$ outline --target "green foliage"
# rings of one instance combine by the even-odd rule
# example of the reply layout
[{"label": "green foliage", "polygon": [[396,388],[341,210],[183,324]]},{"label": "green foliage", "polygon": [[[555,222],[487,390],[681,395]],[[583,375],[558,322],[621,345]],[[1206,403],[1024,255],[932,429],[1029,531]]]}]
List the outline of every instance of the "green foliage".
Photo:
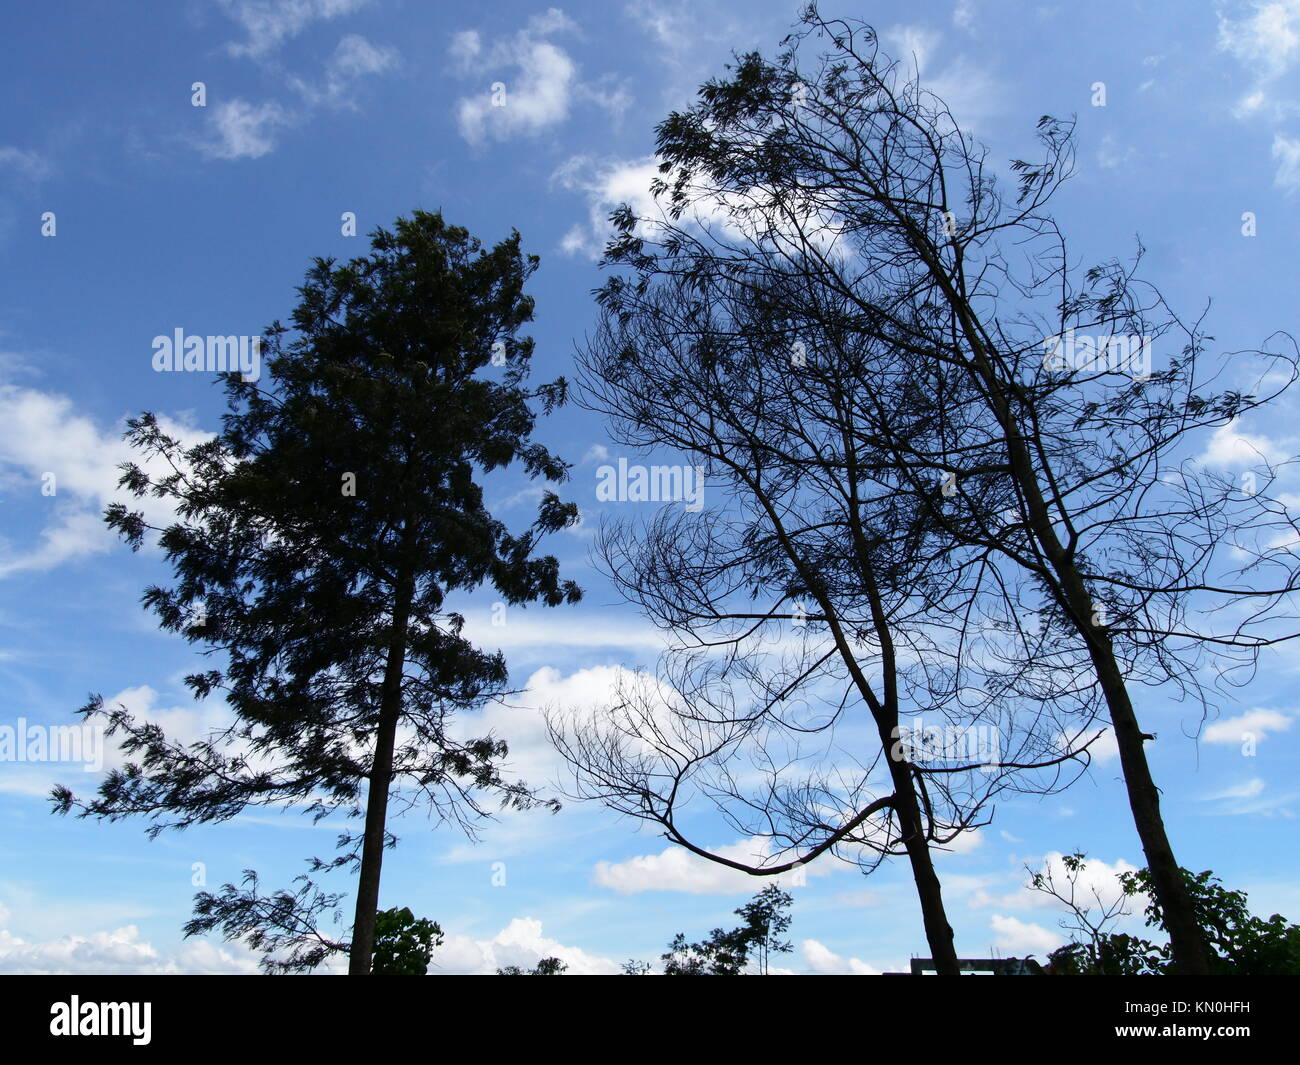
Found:
[{"label": "green foliage", "polygon": [[[1276,913],[1266,919],[1251,914],[1248,908],[1248,895],[1243,891],[1226,889],[1210,870],[1195,875],[1185,869],[1180,871],[1192,899],[1198,925],[1203,929],[1214,956],[1211,960],[1212,972],[1219,975],[1300,975],[1300,928]],[[1126,895],[1146,894],[1150,900],[1144,911],[1147,927],[1164,928],[1163,914],[1153,892],[1149,870],[1144,869],[1120,875],[1120,880]],[[1170,959],[1168,945],[1159,948],[1166,969]]]},{"label": "green foliage", "polygon": [[[1276,913],[1267,919],[1250,914],[1246,892],[1227,889],[1209,870],[1195,875],[1184,868],[1179,871],[1193,904],[1196,920],[1212,952],[1211,973],[1217,975],[1300,975],[1300,928]],[[1127,912],[1115,906],[1104,912],[1100,920],[1089,920],[1086,908],[1054,890],[1049,875],[1036,872],[1031,879],[1032,886],[1056,896],[1070,906],[1079,922],[1075,927],[1088,934],[1049,953],[1049,972],[1053,975],[1167,975],[1174,969],[1169,943],[1158,944],[1137,936],[1105,931],[1104,926]],[[1125,900],[1144,895],[1148,899],[1144,912],[1146,927],[1165,931],[1163,914],[1154,892],[1149,868],[1118,874]],[[1072,885],[1085,865],[1085,855],[1075,854],[1063,858]]]},{"label": "green foliage", "polygon": [[416,919],[409,908],[377,911],[372,971],[376,975],[426,975],[433,949],[443,942],[443,934],[439,925],[426,919]]}]

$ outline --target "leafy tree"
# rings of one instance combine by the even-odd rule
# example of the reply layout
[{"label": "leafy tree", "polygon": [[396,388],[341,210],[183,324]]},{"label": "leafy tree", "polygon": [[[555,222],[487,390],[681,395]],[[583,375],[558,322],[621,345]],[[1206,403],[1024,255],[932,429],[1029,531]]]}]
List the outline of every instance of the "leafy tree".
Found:
[{"label": "leafy tree", "polygon": [[[1054,975],[1166,975],[1178,971],[1169,941],[1159,944],[1140,937],[1108,930],[1129,912],[1127,901],[1145,896],[1145,925],[1167,933],[1163,911],[1153,891],[1153,879],[1148,869],[1121,872],[1118,877],[1120,896],[1105,902],[1094,888],[1092,901],[1078,897],[1077,886],[1086,865],[1086,856],[1078,853],[1064,857],[1066,885],[1057,885],[1050,871],[1032,874],[1030,886],[1051,895],[1066,906],[1070,913],[1063,925],[1077,932],[1077,938],[1049,954],[1049,972]],[[1214,975],[1300,975],[1300,928],[1276,913],[1267,919],[1250,914],[1246,892],[1227,889],[1209,870],[1196,875],[1185,869],[1179,870],[1194,906],[1197,922],[1212,950],[1210,969]]]},{"label": "leafy tree", "polygon": [[[689,944],[684,935],[679,932],[670,943],[668,952],[662,955],[665,975],[743,975],[752,967],[757,975],[768,975],[771,953],[790,953],[793,944],[781,938],[789,928],[791,918],[788,911],[793,901],[791,896],[774,884],[770,884],[734,913],[744,919],[741,925],[731,930],[714,929],[704,941]],[[633,961],[624,965],[624,974],[644,975],[649,966]]]},{"label": "leafy tree", "polygon": [[[94,697],[80,713],[103,722],[133,760],[108,774],[95,797],[84,802],[62,785],[53,792],[55,811],[112,820],[138,814],[152,820],[148,833],[229,819],[253,805],[294,805],[319,819],[336,810],[364,820],[364,829],[340,837],[341,854],[328,863],[313,860],[313,872],[347,865],[358,873],[348,971],[362,975],[371,969],[383,852],[397,841],[387,827],[390,795],[472,832],[488,794],[512,809],[556,805],[498,771],[506,744],[491,736],[457,741],[449,730],[455,714],[508,694],[506,661],[469,643],[450,597],[486,586],[509,604],[574,602],[581,591],[560,577],[556,558],[535,556],[538,539],[576,521],[577,509],[546,490],[530,528],[514,534],[485,508],[481,475],[513,465],[542,482],[564,481],[569,466],[531,438],[536,418],[565,402],[565,381],[526,387],[533,342],[518,332],[533,316],[533,301],[523,291],[539,260],[521,253],[518,232],[489,250],[436,213],[419,211],[372,235],[370,255],[341,264],[320,257],[309,270],[289,327],[274,322],[266,334],[266,373],[261,383],[223,374],[230,410],[217,437],[189,448],[164,433],[151,412],[129,422],[129,443],[170,472],[156,477],[129,463],[120,482],[138,497],[151,495],[173,504],[176,523],[159,530],[122,504],[111,505],[105,519],[137,550],[153,532],[175,572],[175,586],[148,588],[143,599],[163,627],[225,659],[225,666],[186,678],[196,698],[222,692],[236,717],[231,727],[189,747],[168,740],[160,729]],[[197,911],[190,928],[249,928],[267,909],[254,884],[228,891],[221,908]],[[324,905],[294,921],[314,957],[310,920]],[[283,904],[313,899],[309,880],[301,893],[281,894]]]},{"label": "leafy tree", "polygon": [[426,919],[416,919],[409,908],[383,910],[377,914],[375,926],[375,941],[372,972],[377,975],[426,975],[433,949],[442,944],[443,934],[439,925]]}]

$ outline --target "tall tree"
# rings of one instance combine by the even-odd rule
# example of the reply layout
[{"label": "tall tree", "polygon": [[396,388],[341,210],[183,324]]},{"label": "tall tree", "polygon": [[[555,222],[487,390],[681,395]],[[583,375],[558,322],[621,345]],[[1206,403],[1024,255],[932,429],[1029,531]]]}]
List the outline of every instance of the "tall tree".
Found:
[{"label": "tall tree", "polygon": [[[607,259],[630,268],[634,277],[606,289],[606,301],[626,318],[663,277],[705,290],[723,281],[752,288],[790,323],[777,359],[802,342],[809,360],[840,358],[819,339],[845,333],[876,352],[851,388],[864,412],[862,436],[885,457],[870,473],[881,491],[910,498],[927,511],[957,564],[975,568],[999,596],[1041,619],[1041,649],[1103,699],[1117,741],[1129,803],[1180,973],[1207,973],[1210,955],[1165,827],[1133,695],[1134,685],[1165,685],[1210,705],[1202,668],[1250,666],[1262,647],[1297,635],[1286,622],[1286,598],[1297,586],[1296,519],[1270,490],[1276,470],[1264,464],[1254,485],[1239,486],[1192,462],[1197,435],[1249,413],[1296,379],[1295,343],[1283,334],[1273,350],[1230,355],[1207,372],[1205,331],[1179,318],[1132,267],[1112,261],[1081,271],[1045,205],[1073,170],[1071,123],[1041,119],[1042,159],[1012,162],[1019,188],[1004,198],[979,146],[963,133],[945,106],[879,51],[874,32],[859,22],[823,19],[811,5],[785,51],[770,60],[754,52],[700,90],[698,103],[659,125],[657,144],[668,216],[641,218],[622,208]],[[1262,384],[1258,391],[1214,383],[1222,369]],[[1158,370],[1145,365],[1155,346],[1175,348]],[[830,43],[809,63],[799,50],[814,39]],[[903,371],[880,375],[892,354]]]},{"label": "tall tree", "polygon": [[448,728],[454,715],[507,693],[505,659],[469,643],[451,597],[487,585],[508,604],[575,602],[581,591],[560,576],[556,558],[534,554],[539,538],[576,521],[577,509],[546,490],[531,527],[514,534],[484,507],[482,475],[514,464],[544,483],[564,481],[568,465],[531,438],[536,418],[565,402],[565,381],[526,386],[534,342],[518,333],[534,314],[524,286],[539,261],[521,252],[518,232],[489,250],[436,213],[418,211],[373,234],[370,255],[342,263],[318,258],[307,275],[289,328],[274,322],[266,336],[268,384],[224,374],[230,410],[217,437],[189,448],[165,434],[149,412],[129,424],[130,444],[173,471],[155,479],[135,464],[124,467],[122,484],[138,496],[153,495],[174,505],[177,521],[159,530],[122,504],[110,507],[105,520],[137,550],[153,531],[176,574],[172,588],[150,587],[143,598],[163,626],[225,658],[224,666],[186,678],[196,698],[223,692],[235,719],[226,730],[188,748],[168,740],[158,728],[94,697],[81,713],[104,721],[134,761],[108,774],[94,798],[82,802],[65,786],[54,789],[55,810],[114,820],[139,813],[153,820],[149,833],[229,818],[253,805],[292,804],[319,818],[336,809],[364,819],[364,829],[340,838],[341,854],[325,867],[353,866],[358,873],[348,972],[370,972],[383,854],[396,840],[387,827],[391,795],[471,831],[488,794],[510,808],[542,803],[527,785],[500,775],[506,744],[491,736],[458,741]]}]

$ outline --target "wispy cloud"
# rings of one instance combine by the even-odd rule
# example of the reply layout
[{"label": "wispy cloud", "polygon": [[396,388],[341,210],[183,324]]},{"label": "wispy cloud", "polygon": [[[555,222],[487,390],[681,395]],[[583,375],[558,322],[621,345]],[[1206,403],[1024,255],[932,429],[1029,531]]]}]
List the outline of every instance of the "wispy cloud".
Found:
[{"label": "wispy cloud", "polygon": [[234,99],[215,105],[212,116],[213,137],[201,146],[204,153],[214,158],[229,160],[260,158],[275,149],[275,132],[291,123],[290,115],[277,104],[269,101],[256,104],[240,99]]},{"label": "wispy cloud", "polygon": [[1247,737],[1262,738],[1269,733],[1290,730],[1294,718],[1274,710],[1254,709],[1238,716],[1213,723],[1204,730],[1202,737],[1206,743],[1234,746],[1242,743]]},{"label": "wispy cloud", "polygon": [[46,159],[37,152],[9,146],[0,147],[0,169],[15,171],[31,180],[38,180],[47,176],[51,169]]},{"label": "wispy cloud", "polygon": [[261,58],[277,50],[282,43],[298,35],[313,22],[330,20],[352,13],[366,5],[370,0],[221,0],[221,5],[227,15],[244,29],[248,39],[242,42],[232,42],[226,46],[228,54],[239,57]]},{"label": "wispy cloud", "polygon": [[351,108],[356,108],[355,95],[361,79],[389,71],[397,66],[399,57],[396,49],[374,44],[359,34],[347,34],[340,40],[333,55],[327,64],[321,82],[311,82],[296,77],[290,78],[290,84],[309,104]]}]

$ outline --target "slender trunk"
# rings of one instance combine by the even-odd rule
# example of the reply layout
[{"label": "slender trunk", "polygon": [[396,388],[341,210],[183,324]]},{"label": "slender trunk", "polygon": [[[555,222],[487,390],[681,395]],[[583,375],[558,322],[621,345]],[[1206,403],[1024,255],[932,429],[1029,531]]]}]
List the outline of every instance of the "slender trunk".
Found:
[{"label": "slender trunk", "polygon": [[392,773],[396,729],[400,717],[408,625],[413,585],[408,577],[400,581],[392,618],[393,627],[381,690],[381,704],[368,791],[362,852],[348,971],[349,975],[368,975],[371,969],[386,828],[386,817]]},{"label": "slender trunk", "polygon": [[1152,889],[1162,913],[1176,972],[1183,975],[1209,975],[1209,952],[1203,931],[1197,923],[1192,900],[1181,875],[1161,816],[1159,790],[1154,783],[1144,749],[1144,738],[1110,639],[1103,628],[1092,623],[1094,607],[1081,572],[1057,537],[1035,482],[1029,505],[1034,533],[1056,575],[1068,607],[1068,613],[1085,642],[1110,714],[1133,820],[1152,879]]},{"label": "slender trunk", "polygon": [[1159,792],[1153,781],[1143,746],[1144,739],[1121,670],[1107,634],[1092,623],[1093,606],[1082,572],[1057,536],[1021,424],[1004,393],[1014,385],[996,374],[970,309],[947,282],[950,298],[976,355],[971,369],[983,382],[991,408],[1005,435],[1013,475],[1026,501],[1030,527],[1060,585],[1072,621],[1085,642],[1107,705],[1115,734],[1130,807],[1152,880],[1153,893],[1165,919],[1175,971],[1183,975],[1208,975],[1210,951],[1203,932],[1197,923],[1191,896],[1184,883],[1161,816]]},{"label": "slender trunk", "polygon": [[926,936],[936,971],[940,975],[960,975],[953,930],[947,919],[939,879],[935,871],[913,780],[908,765],[890,758],[896,802],[894,808],[910,863],[921,909]]},{"label": "slender trunk", "polygon": [[1093,659],[1110,711],[1133,818],[1151,876],[1153,892],[1161,909],[1165,928],[1169,936],[1175,972],[1181,975],[1208,975],[1210,971],[1205,936],[1197,921],[1193,904],[1169,841],[1161,815],[1159,792],[1153,781],[1145,754],[1143,735],[1113,654],[1094,654]]}]

